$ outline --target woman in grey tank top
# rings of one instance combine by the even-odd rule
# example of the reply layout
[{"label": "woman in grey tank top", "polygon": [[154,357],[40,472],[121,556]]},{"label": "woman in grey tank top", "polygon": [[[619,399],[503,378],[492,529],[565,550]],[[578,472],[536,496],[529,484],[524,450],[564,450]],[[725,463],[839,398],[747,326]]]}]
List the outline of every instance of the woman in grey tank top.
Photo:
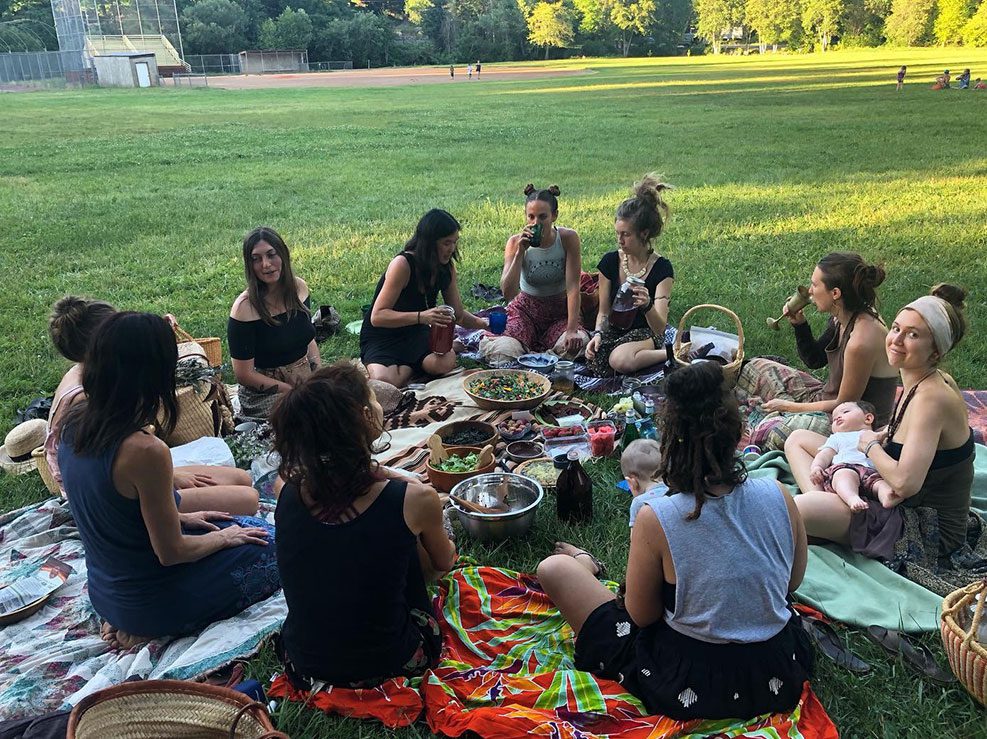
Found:
[{"label": "woman in grey tank top", "polygon": [[797,615],[788,607],[787,594],[798,587],[804,573],[807,554],[806,533],[793,501],[776,481],[749,479],[735,451],[741,435],[741,419],[736,400],[724,382],[721,366],[702,362],[670,375],[663,413],[662,461],[658,471],[672,493],[652,500],[638,513],[632,530],[624,599],[619,599],[598,580],[598,562],[586,552],[563,543],[537,567],[541,584],[576,633],[575,668],[618,681],[650,710],[679,720],[749,717],[769,712],[789,711],[800,701],[812,667],[812,651]]}]

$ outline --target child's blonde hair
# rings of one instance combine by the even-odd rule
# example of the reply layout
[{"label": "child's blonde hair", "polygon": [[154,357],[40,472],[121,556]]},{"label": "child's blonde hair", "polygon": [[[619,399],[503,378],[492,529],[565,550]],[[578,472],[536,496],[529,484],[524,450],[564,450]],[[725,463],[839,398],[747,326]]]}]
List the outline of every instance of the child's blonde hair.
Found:
[{"label": "child's blonde hair", "polygon": [[620,462],[622,474],[626,477],[634,477],[640,480],[655,480],[659,468],[661,464],[661,450],[658,442],[651,439],[638,439],[631,442],[621,455]]}]

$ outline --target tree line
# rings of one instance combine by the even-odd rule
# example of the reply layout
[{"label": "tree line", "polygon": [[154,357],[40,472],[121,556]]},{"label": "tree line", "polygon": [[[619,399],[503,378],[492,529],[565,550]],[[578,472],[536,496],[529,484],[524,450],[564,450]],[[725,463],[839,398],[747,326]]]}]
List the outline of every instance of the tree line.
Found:
[{"label": "tree line", "polygon": [[[355,66],[372,66],[507,61],[556,56],[669,55],[757,45],[762,49],[825,50],[831,46],[922,45],[926,44],[987,46],[987,0],[176,0],[186,54],[225,54],[247,49],[307,49],[310,61],[352,61]],[[49,0],[0,0],[0,51],[57,48]]]}]

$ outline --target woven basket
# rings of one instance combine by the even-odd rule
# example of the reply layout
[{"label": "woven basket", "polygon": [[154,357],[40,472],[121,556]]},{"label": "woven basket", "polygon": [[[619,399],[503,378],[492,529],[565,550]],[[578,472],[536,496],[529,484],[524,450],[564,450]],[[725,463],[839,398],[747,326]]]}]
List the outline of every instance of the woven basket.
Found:
[{"label": "woven basket", "polygon": [[[976,636],[982,619],[987,616],[984,612],[987,598],[987,578],[955,591],[948,595],[943,602],[940,624],[941,635],[950,666],[959,681],[976,700],[983,705],[987,704],[987,649],[977,640]],[[960,615],[976,600],[975,610],[969,629],[965,631],[959,623],[967,620]]]},{"label": "woven basket", "polygon": [[179,446],[206,436],[217,436],[220,430],[219,421],[216,416],[215,403],[212,399],[209,391],[210,385],[199,387],[187,386],[179,388],[176,393],[178,415],[177,422],[173,431],[165,440],[169,447]]},{"label": "woven basket", "polygon": [[176,338],[176,343],[195,342],[201,346],[211,367],[219,367],[222,363],[223,358],[221,340],[216,337],[194,338],[176,323],[173,328]]},{"label": "woven basket", "polygon": [[98,691],[86,697],[72,709],[65,739],[290,739],[286,734],[276,731],[264,706],[231,689],[191,682],[172,680],[150,680],[126,683]]},{"label": "woven basket", "polygon": [[691,342],[682,343],[681,338],[684,331],[687,319],[694,313],[703,309],[710,309],[719,311],[725,314],[733,320],[737,330],[738,342],[737,355],[733,361],[723,366],[724,377],[729,387],[735,385],[739,376],[744,356],[744,331],[740,320],[736,313],[727,308],[714,304],[701,304],[687,310],[680,320],[673,348],[674,357],[678,365],[687,367],[690,363],[689,354],[692,348]]},{"label": "woven basket", "polygon": [[42,480],[47,488],[53,495],[60,496],[61,492],[51,472],[43,446],[33,449],[32,456],[36,463],[36,466]]}]

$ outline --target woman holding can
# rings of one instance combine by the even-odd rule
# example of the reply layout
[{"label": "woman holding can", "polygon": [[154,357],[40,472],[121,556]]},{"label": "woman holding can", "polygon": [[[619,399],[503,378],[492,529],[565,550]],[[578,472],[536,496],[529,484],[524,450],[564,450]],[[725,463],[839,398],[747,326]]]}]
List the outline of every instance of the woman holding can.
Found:
[{"label": "woman holding can", "polygon": [[[456,367],[456,357],[451,347],[455,323],[472,329],[489,329],[489,320],[468,313],[463,306],[457,283],[455,263],[459,258],[458,245],[461,227],[457,220],[445,210],[432,209],[421,218],[412,237],[397,256],[393,258],[379,281],[369,310],[365,316],[360,335],[361,358],[372,379],[384,381],[398,387],[406,386],[414,373],[420,370],[435,377],[447,374]],[[437,304],[440,292],[446,305]]]}]

